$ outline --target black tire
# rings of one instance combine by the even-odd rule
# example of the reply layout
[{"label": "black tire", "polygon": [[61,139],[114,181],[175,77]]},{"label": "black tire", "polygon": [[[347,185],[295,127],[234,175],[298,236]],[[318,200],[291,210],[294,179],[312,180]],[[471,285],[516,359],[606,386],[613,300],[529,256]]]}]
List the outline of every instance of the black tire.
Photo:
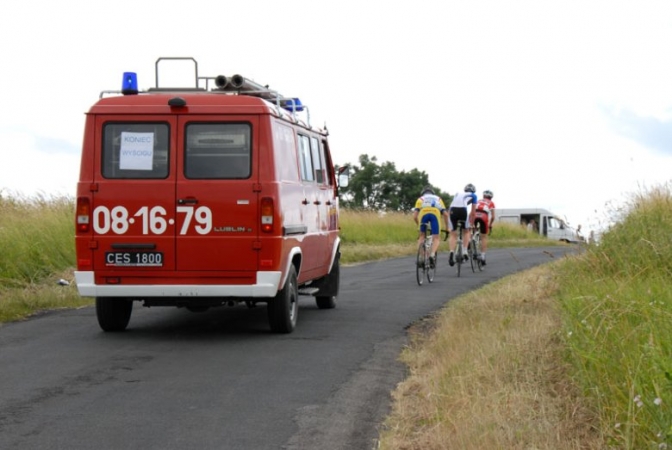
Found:
[{"label": "black tire", "polygon": [[418,285],[422,286],[424,279],[425,253],[425,249],[424,245],[419,245],[416,260],[416,278]]},{"label": "black tire", "polygon": [[276,333],[291,333],[296,327],[298,311],[298,292],[297,277],[295,267],[291,265],[289,271],[284,287],[278,292],[274,299],[268,302],[267,309],[269,324],[272,331]]},{"label": "black tire", "polygon": [[111,297],[96,297],[96,312],[99,325],[104,332],[115,332],[124,331],[129,323],[132,312],[133,305],[133,301],[125,298]]},{"label": "black tire", "polygon": [[482,250],[482,246],[481,242],[480,237],[478,237],[475,242],[476,250],[478,255],[477,264],[479,271],[483,271],[483,263],[481,259]]},{"label": "black tire", "polygon": [[439,252],[437,251],[435,255],[434,266],[432,267],[430,266],[427,270],[427,278],[430,283],[434,281],[436,273],[436,268],[438,264],[438,258]]},{"label": "black tire", "polygon": [[475,274],[477,263],[476,259],[477,253],[475,247],[475,241],[471,240],[470,241],[468,249],[468,255],[469,257],[472,270]]},{"label": "black tire", "polygon": [[[328,296],[315,296],[316,304],[319,309],[331,309],[335,308],[336,304],[336,295],[330,295]],[[340,265],[339,260],[341,259],[337,257],[334,261],[332,268],[329,274],[330,283],[336,283],[337,287],[340,283]]]},{"label": "black tire", "polygon": [[455,260],[457,268],[457,276],[460,277],[461,275],[461,268],[463,261],[463,252],[462,243],[458,241],[455,255],[456,259]]}]

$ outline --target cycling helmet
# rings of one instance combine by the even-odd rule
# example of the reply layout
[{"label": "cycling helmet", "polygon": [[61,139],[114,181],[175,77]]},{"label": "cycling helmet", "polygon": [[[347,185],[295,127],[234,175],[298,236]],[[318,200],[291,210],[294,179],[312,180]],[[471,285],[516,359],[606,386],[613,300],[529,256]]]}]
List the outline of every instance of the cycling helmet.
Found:
[{"label": "cycling helmet", "polygon": [[483,197],[485,198],[492,199],[493,197],[493,192],[490,190],[485,190],[483,193]]},{"label": "cycling helmet", "polygon": [[465,192],[475,193],[476,191],[476,189],[474,185],[470,183],[466,185],[464,189]]},{"label": "cycling helmet", "polygon": [[433,195],[435,194],[432,187],[430,186],[425,186],[422,191],[422,193],[421,195],[427,194],[428,193]]}]

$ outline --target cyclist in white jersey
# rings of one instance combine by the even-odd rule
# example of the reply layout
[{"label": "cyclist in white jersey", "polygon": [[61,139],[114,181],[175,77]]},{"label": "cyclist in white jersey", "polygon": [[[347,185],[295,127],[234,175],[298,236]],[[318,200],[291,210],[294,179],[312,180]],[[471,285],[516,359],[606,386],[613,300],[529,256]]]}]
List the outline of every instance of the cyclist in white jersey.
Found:
[{"label": "cyclist in white jersey", "polygon": [[473,223],[475,215],[475,207],[478,201],[475,186],[470,183],[465,186],[464,192],[455,194],[449,208],[449,214],[451,226],[449,245],[450,249],[449,264],[451,266],[455,265],[454,254],[457,238],[457,232],[458,222],[462,223],[463,231],[463,253],[465,262],[468,258],[467,253],[467,246],[471,236],[470,228]]}]

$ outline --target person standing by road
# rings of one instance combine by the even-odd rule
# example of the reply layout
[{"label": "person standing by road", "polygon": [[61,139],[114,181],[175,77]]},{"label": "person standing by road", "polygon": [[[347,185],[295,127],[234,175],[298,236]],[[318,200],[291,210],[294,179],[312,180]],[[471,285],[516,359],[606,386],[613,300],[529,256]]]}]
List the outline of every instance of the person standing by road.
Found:
[{"label": "person standing by road", "polygon": [[478,201],[475,186],[470,183],[465,186],[464,191],[455,195],[449,208],[449,214],[451,226],[449,246],[450,246],[449,265],[452,266],[455,264],[454,255],[457,238],[457,234],[458,222],[463,228],[463,251],[464,259],[468,260],[467,251],[467,246],[471,236],[470,227],[474,220],[475,216],[475,207]]},{"label": "person standing by road", "polygon": [[446,229],[448,228],[448,222],[447,211],[444,202],[439,196],[435,195],[434,191],[430,186],[426,186],[417,200],[413,212],[413,218],[415,222],[419,227],[418,246],[423,245],[425,238],[425,229],[429,226],[431,230],[431,235],[433,236],[430,257],[430,264],[433,268],[436,262],[436,253],[440,244],[439,235],[441,224],[445,225]]},{"label": "person standing by road", "polygon": [[485,257],[488,246],[488,237],[492,231],[492,225],[495,220],[495,203],[492,201],[493,193],[490,189],[483,192],[483,198],[479,200],[476,206],[475,220],[474,222],[475,226],[479,227],[481,232],[481,241],[482,251],[480,255],[479,255],[483,265],[486,265],[486,261]]}]

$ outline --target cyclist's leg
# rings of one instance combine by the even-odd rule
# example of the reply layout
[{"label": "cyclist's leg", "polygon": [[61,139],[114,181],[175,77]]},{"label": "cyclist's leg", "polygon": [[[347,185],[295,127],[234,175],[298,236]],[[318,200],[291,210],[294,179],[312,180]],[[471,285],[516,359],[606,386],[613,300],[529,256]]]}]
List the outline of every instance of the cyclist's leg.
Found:
[{"label": "cyclist's leg", "polygon": [[484,266],[486,263],[486,253],[488,246],[488,235],[490,231],[490,227],[489,220],[485,219],[482,227],[481,228],[480,238],[481,246],[481,260]]},{"label": "cyclist's leg", "polygon": [[431,227],[431,235],[433,236],[432,241],[431,256],[434,257],[437,251],[440,244],[439,236],[440,228],[439,222],[437,217],[432,214],[428,219],[429,226]]},{"label": "cyclist's leg", "polygon": [[477,250],[481,250],[483,253],[485,248],[483,245],[483,230],[487,228],[487,219],[485,219],[481,217],[475,219],[475,224],[474,222],[475,230],[479,230],[479,237],[481,241],[481,249],[477,249]]},{"label": "cyclist's leg", "polygon": [[422,223],[421,221],[418,234],[418,246],[420,246],[424,244],[425,238],[425,231],[426,225],[423,221]]},{"label": "cyclist's leg", "polygon": [[418,255],[417,262],[419,267],[424,267],[425,257],[425,247],[426,233],[427,223],[421,222],[419,227],[418,248]]},{"label": "cyclist's leg", "polygon": [[449,246],[449,250],[454,253],[457,237],[457,226],[458,214],[457,209],[451,208],[449,212],[449,218],[451,227],[450,231]]},{"label": "cyclist's leg", "polygon": [[490,226],[489,221],[485,221],[485,222],[481,228],[481,240],[483,252],[487,251],[488,239],[488,235],[490,232]]},{"label": "cyclist's leg", "polygon": [[454,208],[450,208],[449,212],[450,226],[451,224],[449,243],[449,251],[450,249],[449,258],[449,265],[452,266],[455,264],[454,255],[455,249],[457,242],[457,229],[459,217],[460,217],[459,210]]},{"label": "cyclist's leg", "polygon": [[469,221],[468,217],[469,216],[465,217],[464,230],[464,236],[463,247],[465,258],[465,260],[468,259],[468,248],[471,238],[471,226],[474,225],[469,222]]}]

